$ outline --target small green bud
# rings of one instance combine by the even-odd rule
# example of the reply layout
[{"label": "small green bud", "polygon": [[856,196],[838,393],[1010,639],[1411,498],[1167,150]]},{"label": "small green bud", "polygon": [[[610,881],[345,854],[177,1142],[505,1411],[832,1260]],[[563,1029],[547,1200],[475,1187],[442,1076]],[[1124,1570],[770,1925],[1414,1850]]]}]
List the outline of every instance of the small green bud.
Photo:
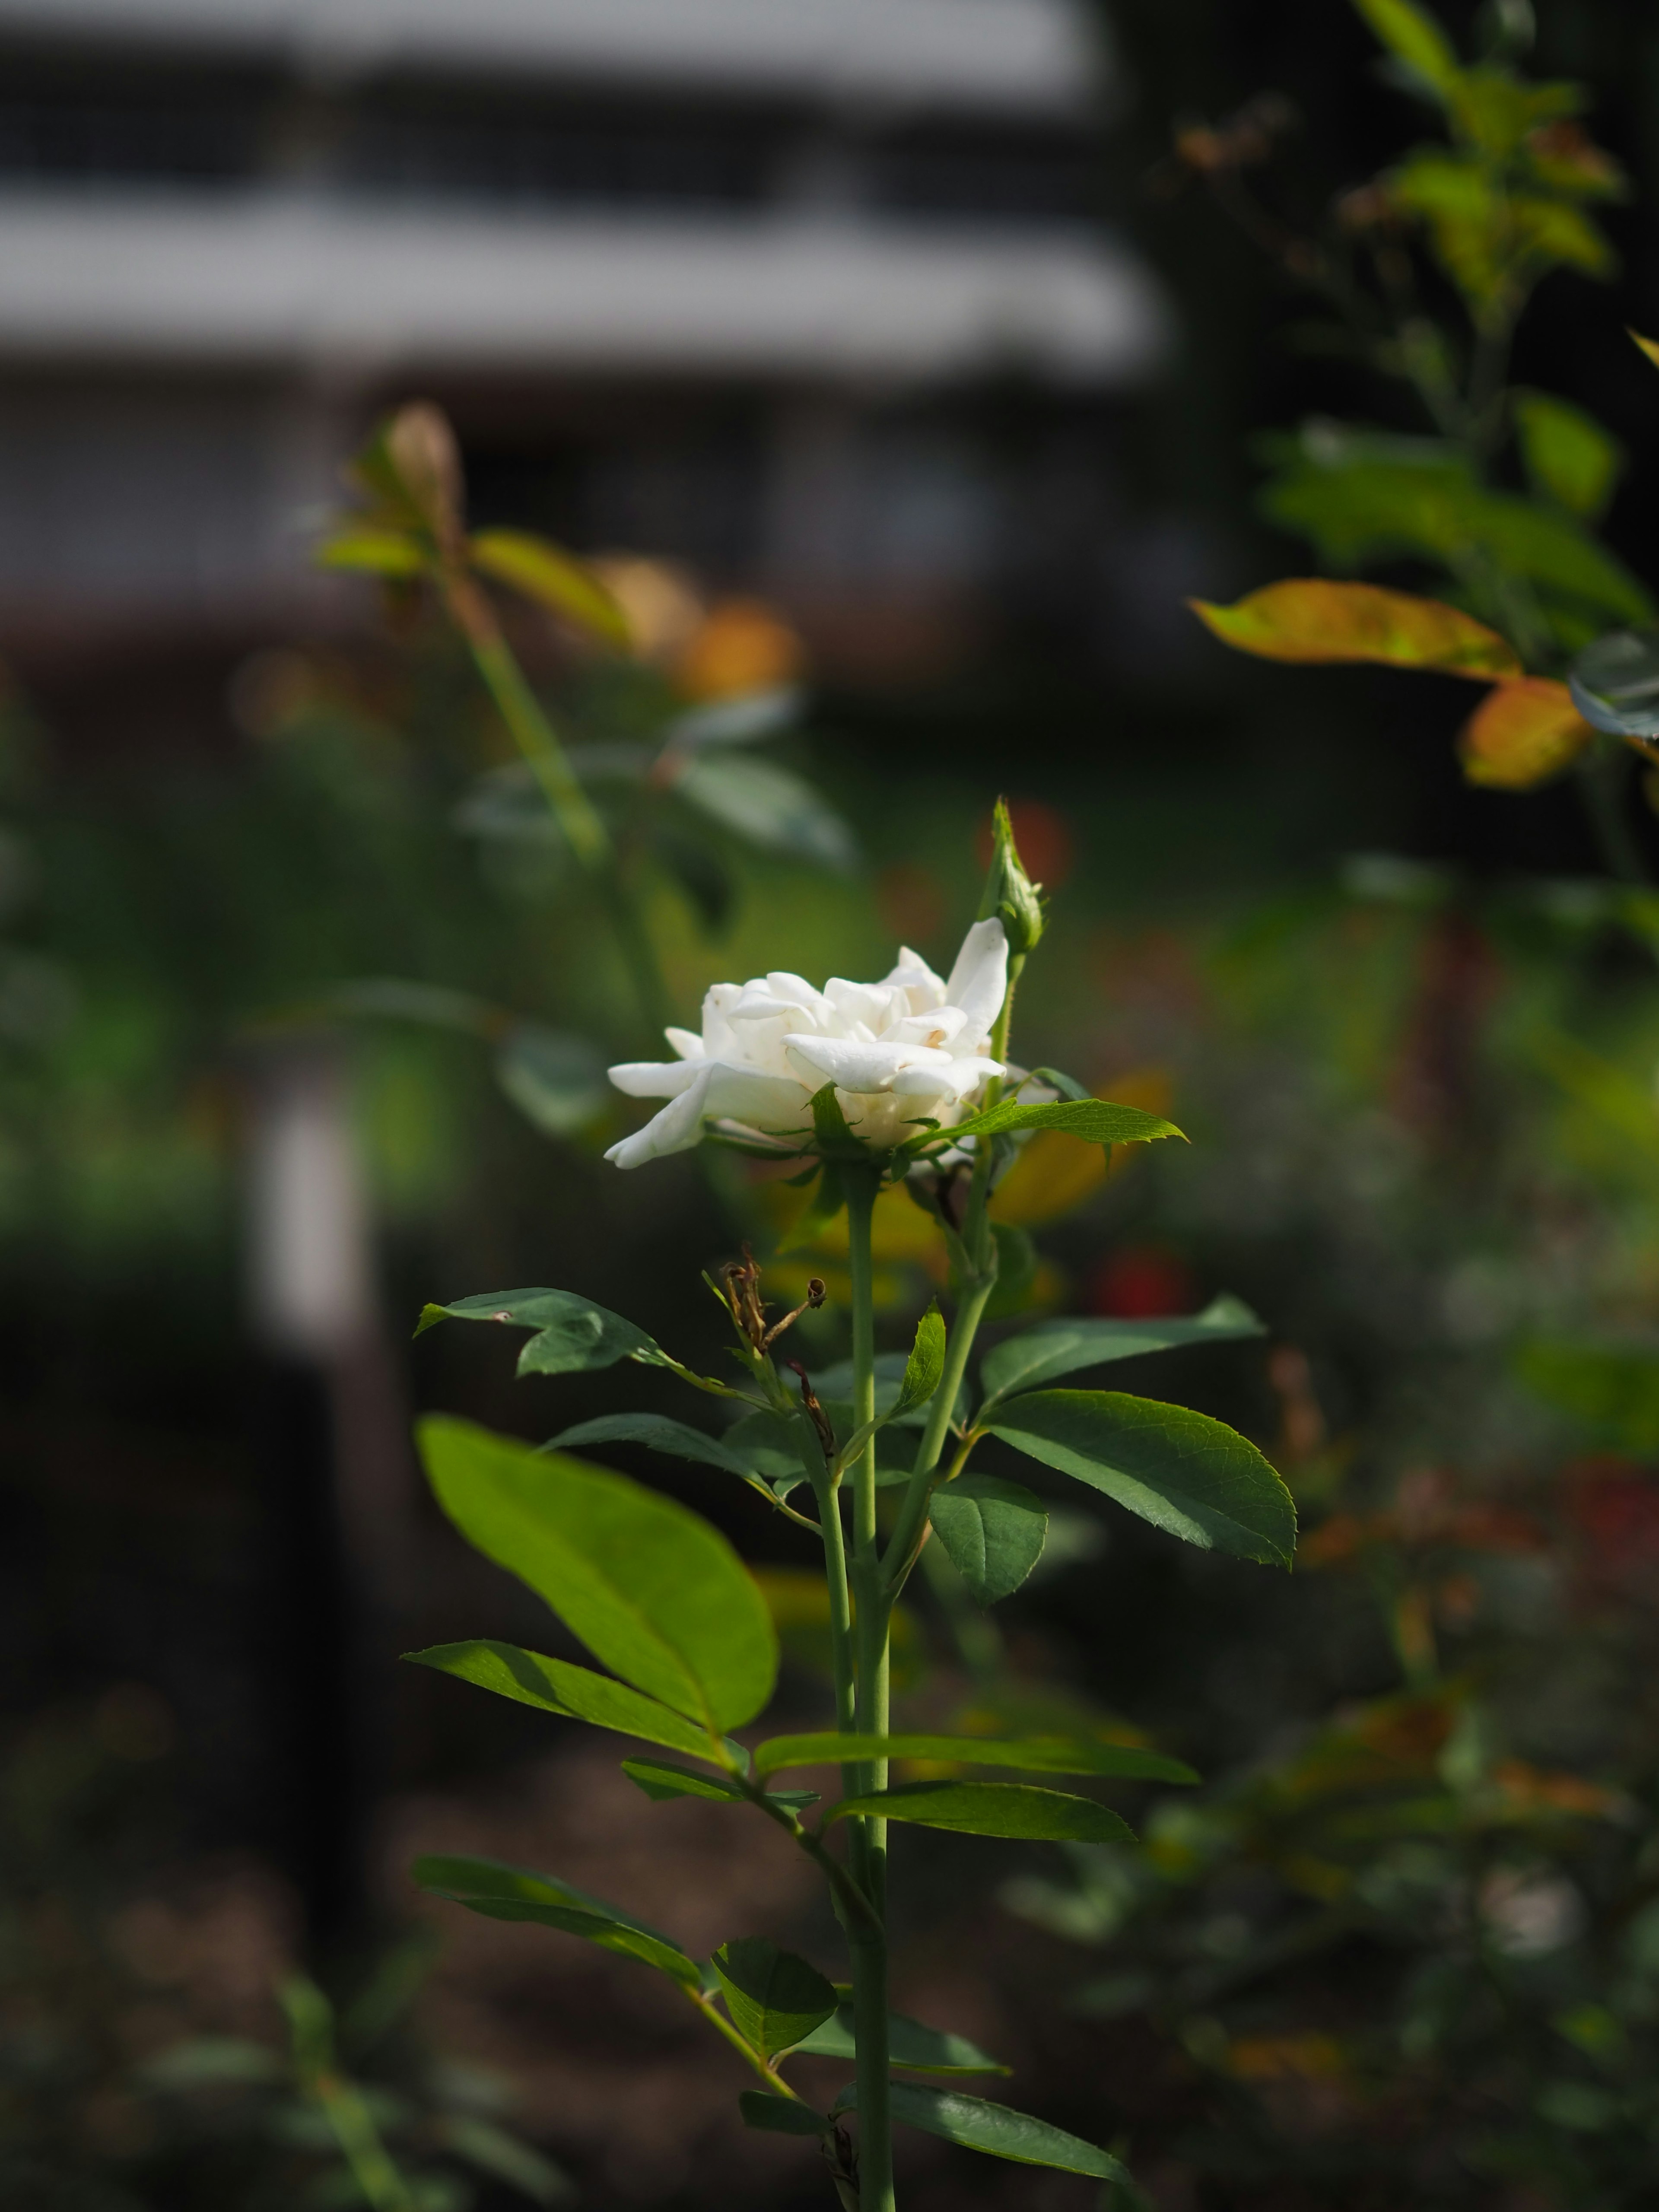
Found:
[{"label": "small green bud", "polygon": [[1006,935],[1011,957],[1022,958],[1035,948],[1043,933],[1044,915],[1039,885],[1032,884],[1020,861],[1006,801],[999,799],[994,814],[994,852],[976,919],[1000,918]]}]

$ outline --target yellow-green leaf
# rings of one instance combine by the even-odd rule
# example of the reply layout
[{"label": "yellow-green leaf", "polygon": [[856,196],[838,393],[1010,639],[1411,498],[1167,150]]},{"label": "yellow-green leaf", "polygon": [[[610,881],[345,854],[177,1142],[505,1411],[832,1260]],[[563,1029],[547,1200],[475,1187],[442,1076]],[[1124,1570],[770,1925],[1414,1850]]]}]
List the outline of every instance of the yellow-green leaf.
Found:
[{"label": "yellow-green leaf", "polygon": [[320,567],[369,573],[393,578],[410,578],[422,574],[428,565],[427,557],[416,539],[398,530],[363,526],[346,527],[321,542],[313,556]]},{"label": "yellow-green leaf", "polygon": [[1431,670],[1476,678],[1520,675],[1522,664],[1506,640],[1461,611],[1443,603],[1369,584],[1296,577],[1262,587],[1229,607],[1189,599],[1188,604],[1221,641],[1261,657],[1296,663],[1366,662]]},{"label": "yellow-green leaf", "polygon": [[1659,341],[1644,336],[1632,328],[1627,333],[1635,343],[1656,367],[1659,367]]},{"label": "yellow-green leaf", "polygon": [[540,604],[607,644],[627,649],[633,641],[626,613],[610,591],[586,565],[554,544],[532,533],[495,528],[477,533],[470,539],[469,550],[472,566]]},{"label": "yellow-green leaf", "polygon": [[1355,0],[1356,8],[1381,42],[1439,95],[1447,99],[1457,89],[1462,73],[1456,53],[1437,21],[1413,0]]},{"label": "yellow-green leaf", "polygon": [[1543,678],[1528,678],[1495,686],[1464,726],[1458,741],[1467,781],[1489,788],[1526,790],[1565,770],[1593,738],[1594,731],[1577,712],[1566,685]]}]

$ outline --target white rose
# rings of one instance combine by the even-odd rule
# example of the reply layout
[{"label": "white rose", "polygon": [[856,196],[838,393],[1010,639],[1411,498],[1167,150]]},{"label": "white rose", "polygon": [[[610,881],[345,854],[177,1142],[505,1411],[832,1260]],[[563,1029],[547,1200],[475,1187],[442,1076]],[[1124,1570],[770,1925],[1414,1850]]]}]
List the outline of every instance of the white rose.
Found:
[{"label": "white rose", "polygon": [[625,1063],[610,1068],[611,1081],[628,1095],[670,1100],[644,1127],[611,1147],[605,1157],[624,1169],[696,1146],[709,1119],[733,1121],[750,1131],[804,1132],[811,1129],[811,1097],[830,1082],[853,1133],[877,1150],[886,1150],[915,1132],[908,1125],[924,1116],[947,1126],[958,1119],[987,1080],[1006,1072],[986,1050],[1006,990],[1007,945],[1002,922],[994,918],[970,927],[947,981],[941,981],[918,955],[902,947],[892,972],[879,983],[862,984],[832,977],[820,993],[798,975],[781,970],[742,984],[717,983],[704,998],[702,1034],[669,1028],[665,1035],[680,1058],[669,1063]]}]

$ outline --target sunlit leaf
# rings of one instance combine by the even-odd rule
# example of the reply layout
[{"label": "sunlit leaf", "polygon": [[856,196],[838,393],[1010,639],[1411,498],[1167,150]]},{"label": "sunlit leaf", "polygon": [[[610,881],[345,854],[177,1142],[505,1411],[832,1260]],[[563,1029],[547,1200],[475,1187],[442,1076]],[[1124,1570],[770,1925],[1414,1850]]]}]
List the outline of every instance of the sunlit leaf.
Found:
[{"label": "sunlit leaf", "polygon": [[706,1732],[677,1711],[627,1685],[581,1667],[501,1642],[475,1638],[402,1655],[407,1661],[449,1674],[515,1701],[705,1759],[722,1755]]},{"label": "sunlit leaf", "polygon": [[[932,2028],[896,2012],[888,2016],[889,2063],[896,2069],[935,2074],[1007,2074],[1012,2070],[960,2035]],[[789,2054],[854,2062],[856,2057],[856,2019],[851,2004],[842,2003],[834,2015],[817,2027]]]},{"label": "sunlit leaf", "polygon": [[996,1476],[971,1472],[938,1489],[930,1502],[929,1518],[937,1538],[977,1602],[988,1606],[1012,1593],[1028,1578],[1042,1554],[1047,1533],[1047,1510],[1042,1500],[1024,1486]]},{"label": "sunlit leaf", "polygon": [[1458,89],[1462,72],[1455,49],[1434,15],[1412,0],[1353,0],[1358,9],[1382,45],[1427,88],[1445,101]]},{"label": "sunlit leaf", "polygon": [[1632,329],[1627,333],[1638,348],[1656,367],[1659,367],[1659,341],[1644,336]]},{"label": "sunlit leaf", "polygon": [[765,1602],[739,1559],[720,1532],[680,1504],[623,1477],[560,1454],[546,1454],[448,1417],[428,1417],[416,1430],[421,1453],[439,1503],[471,1543],[534,1589],[601,1662],[636,1687],[720,1733],[756,1716],[770,1695],[777,1665],[777,1644]]},{"label": "sunlit leaf", "polygon": [[713,1963],[732,2021],[746,2041],[769,2060],[796,2044],[836,2012],[838,2001],[833,1984],[809,1962],[762,1937],[743,1937],[726,1943],[714,1954]]},{"label": "sunlit leaf", "polygon": [[491,1918],[532,1923],[575,1935],[605,1948],[655,1967],[693,1991],[702,1986],[697,1964],[667,1937],[616,1907],[554,1877],[484,1859],[435,1854],[416,1859],[413,1871],[418,1887]]},{"label": "sunlit leaf", "polygon": [[408,579],[422,574],[428,565],[428,556],[416,541],[398,530],[354,524],[337,532],[318,545],[313,556],[319,567],[368,573],[396,579]]},{"label": "sunlit leaf", "polygon": [[754,1753],[755,1771],[759,1779],[788,1767],[854,1763],[872,1758],[922,1760],[1000,1769],[1192,1784],[1198,1779],[1192,1769],[1177,1760],[1140,1747],[1096,1739],[1054,1736],[1013,1739],[988,1736],[906,1734],[877,1738],[820,1732],[769,1738]]},{"label": "sunlit leaf", "polygon": [[633,641],[626,613],[602,581],[582,562],[552,543],[532,533],[507,529],[491,529],[473,535],[468,547],[472,566],[538,602],[592,636],[615,647],[627,648]]},{"label": "sunlit leaf", "polygon": [[1621,446],[1591,415],[1554,395],[1529,389],[1514,392],[1511,402],[1523,464],[1534,485],[1573,513],[1594,520],[1604,510],[1626,458]]},{"label": "sunlit leaf", "polygon": [[564,1373],[605,1368],[627,1358],[649,1364],[659,1364],[660,1352],[652,1339],[624,1318],[572,1292],[538,1288],[470,1297],[446,1304],[428,1304],[423,1308],[416,1335],[447,1318],[488,1322],[537,1331],[520,1352],[517,1370],[519,1375]]},{"label": "sunlit leaf", "polygon": [[[1047,2123],[1016,2111],[952,2091],[894,2081],[889,2089],[892,2118],[964,2148],[1012,2161],[1080,2173],[1130,2188],[1133,2185],[1127,2169],[1108,2153]],[[856,2084],[842,2091],[831,2109],[834,2115],[857,2110]]]},{"label": "sunlit leaf", "polygon": [[843,1799],[824,1815],[826,1823],[854,1815],[871,1816],[958,1832],[1012,1839],[1103,1842],[1132,1839],[1132,1832],[1118,1814],[1091,1800],[1027,1784],[931,1781],[904,1784]]},{"label": "sunlit leaf", "polygon": [[1212,1343],[1249,1339],[1265,1335],[1265,1325],[1242,1301],[1224,1294],[1195,1316],[1140,1320],[1070,1317],[1042,1322],[996,1346],[982,1363],[981,1377],[988,1406],[1018,1389],[1031,1389],[1066,1374],[1128,1358]]},{"label": "sunlit leaf", "polygon": [[1437,601],[1364,583],[1304,577],[1269,584],[1226,608],[1195,599],[1188,603],[1222,641],[1261,657],[1296,663],[1370,662],[1477,678],[1520,674],[1522,664],[1507,641],[1462,611]]},{"label": "sunlit leaf", "polygon": [[1612,734],[1643,739],[1659,738],[1659,629],[1614,632],[1596,641],[1579,655],[1571,673],[1569,690],[1574,708],[1592,725]]},{"label": "sunlit leaf", "polygon": [[713,748],[690,755],[671,786],[685,800],[745,842],[768,852],[805,860],[837,872],[849,872],[858,863],[858,843],[847,822],[803,779],[771,761],[746,755],[734,758],[722,750]]},{"label": "sunlit leaf", "polygon": [[1566,769],[1594,737],[1593,730],[1582,717],[1566,685],[1544,678],[1528,678],[1495,686],[1465,724],[1457,740],[1465,775],[1469,781],[1489,788],[1526,790]]},{"label": "sunlit leaf", "polygon": [[1082,1480],[1157,1527],[1203,1548],[1215,1548],[1249,1560],[1291,1566],[1296,1533],[1295,1505],[1281,1478],[1254,1445],[1225,1425],[1191,1410],[1120,1393],[1049,1389],[1006,1400],[988,1425],[989,1431],[1031,1456]]},{"label": "sunlit leaf", "polygon": [[928,1403],[942,1382],[946,1354],[946,1330],[936,1301],[932,1302],[918,1322],[913,1345],[902,1376],[895,1413],[901,1416]]}]

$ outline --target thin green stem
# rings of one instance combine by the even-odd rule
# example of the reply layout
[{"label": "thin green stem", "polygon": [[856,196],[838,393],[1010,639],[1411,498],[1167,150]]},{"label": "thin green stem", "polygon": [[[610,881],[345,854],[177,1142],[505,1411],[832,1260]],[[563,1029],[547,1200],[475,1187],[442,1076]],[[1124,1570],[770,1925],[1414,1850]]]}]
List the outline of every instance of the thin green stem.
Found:
[{"label": "thin green stem", "polygon": [[684,1995],[696,2009],[735,2048],[774,2093],[791,2097],[797,2095],[722,2014],[705,1992],[693,1990],[681,1984]]},{"label": "thin green stem", "polygon": [[[888,2052],[888,1953],[884,1929],[860,1925],[848,1929],[852,1954],[860,2130],[860,2212],[894,2212]],[[889,1606],[882,1581],[877,1512],[876,1438],[872,1433],[854,1466],[853,1585],[857,1602],[854,1626],[856,1662],[855,1733],[870,1737],[889,1734]],[[844,1171],[848,1200],[853,1334],[854,1426],[860,1429],[874,1419],[874,1333],[871,1229],[879,1171],[860,1164]],[[854,1821],[851,1845],[859,1886],[880,1916],[885,1912],[886,1823],[861,1817]],[[870,1759],[855,1767],[851,1787],[860,1794],[886,1787],[887,1761]]]}]

